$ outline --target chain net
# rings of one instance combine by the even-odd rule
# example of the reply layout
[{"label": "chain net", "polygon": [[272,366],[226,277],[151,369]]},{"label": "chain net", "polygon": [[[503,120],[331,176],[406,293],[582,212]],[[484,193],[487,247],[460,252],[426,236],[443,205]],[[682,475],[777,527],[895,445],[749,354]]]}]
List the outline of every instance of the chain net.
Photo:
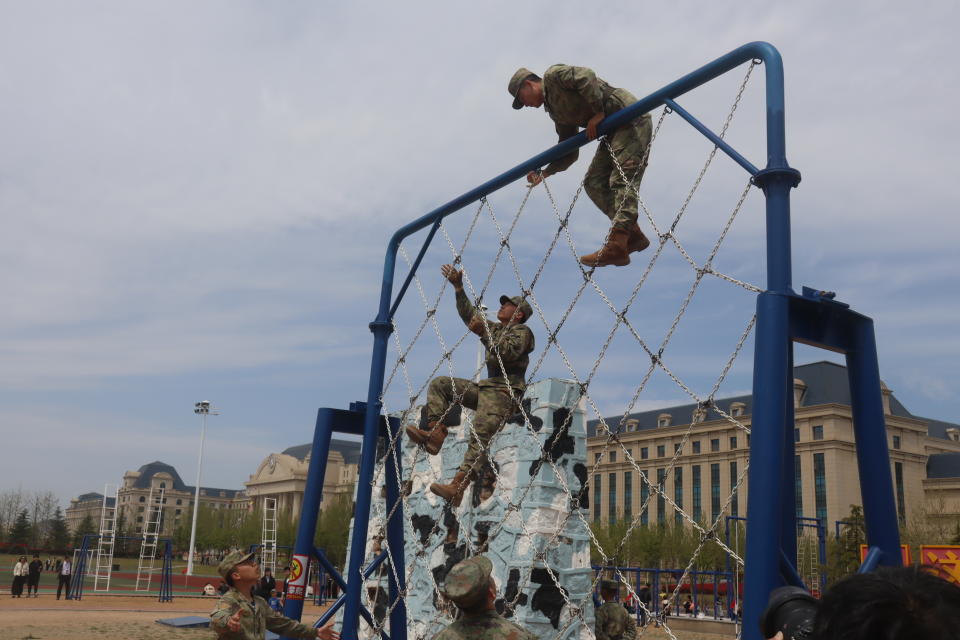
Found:
[{"label": "chain net", "polygon": [[[498,308],[500,295],[522,295],[534,311],[527,322],[536,338],[522,394],[508,387],[514,410],[470,471],[471,483],[458,507],[429,491],[430,483],[449,483],[471,439],[481,443],[472,427],[474,415],[457,397],[441,420],[451,428],[438,456],[429,454],[400,431],[382,443],[374,485],[366,561],[386,552],[386,561],[366,580],[363,599],[375,625],[360,625],[367,638],[389,631],[389,614],[403,599],[408,617],[408,638],[430,638],[456,618],[456,610],[444,596],[444,577],[458,560],[484,553],[493,563],[500,612],[542,638],[595,638],[595,598],[602,580],[613,580],[638,623],[637,638],[656,625],[673,639],[676,614],[730,620],[730,635],[738,634],[738,591],[743,565],[743,486],[747,471],[749,428],[737,403],[719,395],[732,370],[750,371],[736,362],[753,330],[754,274],[749,226],[743,242],[724,252],[724,270],[720,252],[752,192],[748,179],[730,191],[726,174],[703,195],[718,148],[701,140],[700,169],[667,165],[659,177],[652,163],[639,198],[640,225],[651,232],[651,246],[626,267],[589,268],[578,263],[578,242],[596,244],[607,224],[583,194],[583,181],[561,205],[562,181],[552,178],[525,190],[513,214],[505,205],[521,186],[480,201],[469,216],[455,216],[442,222],[406,300],[393,319],[393,360],[388,362],[382,399],[384,412],[406,425],[424,426],[427,388],[437,376],[485,379],[484,355],[454,309],[452,285],[436,271],[445,262],[462,269],[464,293],[477,309]],[[666,107],[656,114],[647,159],[656,158],[664,132],[690,128]],[[392,549],[384,538],[383,523],[402,507],[405,527],[405,549]],[[725,139],[758,60],[748,65],[718,135]],[[641,421],[681,397],[690,415],[662,415],[653,426]],[[387,505],[383,488],[388,473],[403,487],[401,502]],[[604,137],[598,147],[636,189],[636,176],[625,174]],[[395,603],[387,601],[387,575],[407,586]],[[502,351],[487,329],[486,338],[503,371]],[[400,246],[398,264],[414,265],[406,246]],[[396,575],[397,554],[404,553],[404,576]],[[639,549],[659,535],[661,550]],[[679,206],[666,204],[682,188],[685,195]]]}]

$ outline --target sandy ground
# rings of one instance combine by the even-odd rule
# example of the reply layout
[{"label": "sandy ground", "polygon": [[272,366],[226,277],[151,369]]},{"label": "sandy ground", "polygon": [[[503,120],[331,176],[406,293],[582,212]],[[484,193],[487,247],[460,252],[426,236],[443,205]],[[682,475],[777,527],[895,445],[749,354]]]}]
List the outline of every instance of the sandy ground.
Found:
[{"label": "sandy ground", "polygon": [[[156,619],[195,615],[207,616],[216,602],[216,598],[177,598],[171,603],[160,603],[153,597],[85,596],[82,601],[57,600],[52,596],[41,596],[36,599],[0,597],[0,632],[3,640],[93,640],[112,639],[135,640],[209,640],[217,636],[208,629],[177,629],[156,623]],[[720,640],[731,636],[674,632],[678,640]],[[646,640],[662,640],[670,637],[663,629],[647,628],[642,636]],[[313,621],[326,609],[307,604],[304,611],[304,620]]]}]

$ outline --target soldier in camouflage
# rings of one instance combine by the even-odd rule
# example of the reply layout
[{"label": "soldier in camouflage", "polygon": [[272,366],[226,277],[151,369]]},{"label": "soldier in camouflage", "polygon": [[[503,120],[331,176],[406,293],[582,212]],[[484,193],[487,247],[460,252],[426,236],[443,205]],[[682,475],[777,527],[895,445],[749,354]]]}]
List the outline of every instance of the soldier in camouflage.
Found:
[{"label": "soldier in camouflage", "polygon": [[221,640],[264,640],[267,629],[280,635],[306,639],[339,640],[340,634],[329,626],[316,628],[285,617],[272,609],[262,597],[252,595],[252,589],[260,581],[260,568],[253,553],[245,553],[241,551],[231,551],[219,565],[218,571],[230,588],[220,599],[216,607],[210,615],[212,628]]},{"label": "soldier in camouflage", "polygon": [[596,640],[633,640],[636,635],[636,623],[632,615],[615,599],[619,589],[619,584],[611,580],[602,580],[600,592],[603,603],[595,612],[595,632]]},{"label": "soldier in camouflage", "polygon": [[[645,170],[652,129],[650,114],[644,115],[606,135],[611,150],[599,145],[584,179],[584,188],[590,198],[611,221],[611,228],[603,247],[594,253],[581,256],[580,263],[589,266],[623,266],[630,263],[629,253],[641,251],[650,245],[638,225],[638,206],[637,189]],[[583,126],[588,140],[597,138],[597,128],[603,118],[638,101],[629,91],[611,86],[600,78],[589,68],[558,64],[547,69],[542,78],[525,68],[518,69],[509,81],[508,90],[514,99],[513,109],[543,106],[553,121],[560,141],[575,136]],[[578,157],[578,150],[552,162],[540,171],[530,172],[527,177],[531,185],[537,185],[546,177],[567,169]]]},{"label": "soldier in camouflage", "polygon": [[476,556],[462,561],[451,568],[445,579],[443,593],[450,600],[462,611],[462,617],[435,636],[433,640],[537,640],[537,636],[504,618],[496,611],[495,604],[497,597],[496,585],[491,575],[492,562],[484,556]]},{"label": "soldier in camouflage", "polygon": [[533,333],[525,323],[532,313],[530,305],[520,296],[511,297],[501,296],[496,323],[483,317],[470,302],[463,289],[462,272],[451,265],[443,265],[440,272],[455,287],[457,312],[470,331],[478,335],[485,348],[488,377],[477,383],[466,379],[444,376],[433,379],[428,387],[426,408],[427,430],[408,425],[406,432],[412,441],[422,445],[431,456],[438,454],[449,431],[443,419],[455,403],[474,410],[473,435],[458,471],[450,484],[432,483],[430,490],[455,506],[459,505],[470,480],[485,464],[487,445],[517,408],[516,400],[522,397],[525,387],[525,374],[535,343]]}]

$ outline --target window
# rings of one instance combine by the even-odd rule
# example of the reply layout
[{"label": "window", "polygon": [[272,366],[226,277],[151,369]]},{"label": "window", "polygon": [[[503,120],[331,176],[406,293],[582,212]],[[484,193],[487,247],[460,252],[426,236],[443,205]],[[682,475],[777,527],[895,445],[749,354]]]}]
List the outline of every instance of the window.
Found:
[{"label": "window", "polygon": [[648,448],[643,446],[640,450],[641,458],[642,459],[648,459]]},{"label": "window", "polygon": [[658,416],[657,427],[667,427],[671,425],[672,421],[672,415],[664,413]]},{"label": "window", "polygon": [[608,520],[611,524],[615,523],[617,519],[616,490],[616,473],[610,473],[608,479]]},{"label": "window", "polygon": [[594,494],[594,507],[593,509],[594,521],[600,522],[601,510],[601,476],[598,474],[594,474],[594,484],[593,488]]},{"label": "window", "polygon": [[800,437],[800,429],[795,427],[794,432],[794,442],[800,442],[801,438]]},{"label": "window", "polygon": [[814,461],[815,499],[816,507],[816,518],[826,521],[827,515],[827,498],[825,472],[825,461],[823,453],[815,453],[813,457]]},{"label": "window", "polygon": [[738,476],[737,473],[737,462],[733,460],[730,464],[730,477],[731,499],[731,516],[738,516],[738,493],[736,488]]},{"label": "window", "polygon": [[694,520],[699,523],[703,521],[701,494],[701,469],[700,465],[694,465],[692,468],[692,483],[693,515]]},{"label": "window", "polygon": [[700,454],[701,452],[701,445],[700,441],[693,441],[692,446],[693,455],[694,454]]},{"label": "window", "polygon": [[176,504],[176,505],[181,506],[182,504],[182,499],[177,499]]},{"label": "window", "polygon": [[628,459],[633,457],[633,452],[632,448],[627,448],[626,451],[628,458]]},{"label": "window", "polygon": [[713,463],[710,467],[711,485],[710,489],[711,493],[711,504],[712,520],[716,521],[720,514],[720,467],[719,463]]},{"label": "window", "polygon": [[146,500],[145,496],[140,496],[139,498],[139,502],[142,503],[144,503]]},{"label": "window", "polygon": [[139,506],[137,511],[138,513],[142,513],[144,512],[144,508],[143,506]]},{"label": "window", "polygon": [[624,519],[627,523],[632,522],[632,472],[629,471],[624,473],[624,506],[623,511]]},{"label": "window", "polygon": [[142,532],[142,528],[143,527],[139,526],[135,528],[137,533],[141,533]]},{"label": "window", "polygon": [[160,482],[159,487],[160,488],[165,489],[166,487],[166,483],[164,482]]},{"label": "window", "polygon": [[180,509],[176,509],[175,511],[175,515],[179,516],[180,515],[182,510]]},{"label": "window", "polygon": [[[640,520],[642,525],[648,525],[648,515],[647,502],[649,498],[649,472],[645,469],[641,478],[641,513]],[[648,481],[643,481],[645,477]]]},{"label": "window", "polygon": [[594,460],[595,463],[597,463],[600,461],[601,457],[601,453],[595,453]]},{"label": "window", "polygon": [[744,415],[745,409],[745,403],[739,402],[733,402],[730,407],[730,413],[732,417],[739,417]]},{"label": "window", "polygon": [[663,493],[664,487],[665,471],[664,467],[657,470],[657,482],[658,486],[657,509],[658,507],[657,520],[658,524],[662,525],[665,521],[665,499]]},{"label": "window", "polygon": [[167,502],[167,498],[164,497],[162,500],[162,504],[166,504]]},{"label": "window", "polygon": [[680,453],[682,446],[681,442],[674,445],[674,453]]},{"label": "window", "polygon": [[683,508],[683,467],[676,467],[674,471],[674,500],[676,504],[675,517],[675,522],[678,526],[683,524],[683,518],[680,510]]},{"label": "window", "polygon": [[812,440],[823,440],[823,425],[816,425],[812,427]]},{"label": "window", "polygon": [[901,437],[897,435],[892,436],[893,449],[899,450],[901,447]]},{"label": "window", "polygon": [[617,452],[615,451],[610,451],[610,463],[615,463],[617,460]]},{"label": "window", "polygon": [[905,509],[904,494],[903,471],[903,464],[900,462],[895,462],[895,483],[897,506],[898,518],[901,524],[905,523]]},{"label": "window", "polygon": [[[143,522],[143,516],[138,516],[136,520],[138,524]],[[138,529],[139,531],[139,526]]]},{"label": "window", "polygon": [[728,439],[730,440],[729,441],[730,449],[733,450],[737,449],[737,436],[733,436]]},{"label": "window", "polygon": [[717,438],[715,439],[711,439],[710,442],[710,448],[711,452],[716,452],[720,451],[720,440],[721,439]]},{"label": "window", "polygon": [[795,457],[795,499],[796,517],[799,518],[803,516],[802,481],[801,458],[798,454]]},{"label": "window", "polygon": [[665,455],[665,445],[658,445],[657,448],[657,457],[664,457]]}]

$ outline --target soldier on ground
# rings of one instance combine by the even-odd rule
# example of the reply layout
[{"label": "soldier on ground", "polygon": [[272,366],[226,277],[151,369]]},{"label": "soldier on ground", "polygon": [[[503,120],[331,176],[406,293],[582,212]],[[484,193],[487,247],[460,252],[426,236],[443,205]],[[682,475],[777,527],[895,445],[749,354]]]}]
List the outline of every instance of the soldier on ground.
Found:
[{"label": "soldier on ground", "polygon": [[330,626],[316,628],[285,617],[272,609],[262,597],[252,594],[252,590],[260,581],[260,568],[253,553],[245,553],[241,551],[231,551],[219,565],[217,570],[229,587],[211,614],[211,628],[217,633],[220,640],[264,640],[267,629],[282,636],[290,636],[305,639],[338,640],[341,635]]},{"label": "soldier on ground", "polygon": [[[580,257],[580,263],[591,267],[622,266],[630,263],[629,253],[642,251],[649,246],[649,241],[638,226],[638,206],[637,189],[645,171],[652,129],[650,114],[645,114],[607,134],[610,150],[599,145],[584,179],[584,188],[590,198],[611,221],[611,228],[600,250]],[[597,138],[597,128],[603,118],[636,102],[636,98],[627,90],[613,87],[601,79],[590,68],[556,64],[547,69],[542,78],[525,68],[518,69],[509,81],[508,90],[514,99],[512,108],[519,109],[524,106],[536,108],[543,106],[553,121],[560,141],[577,135],[581,127],[585,128],[588,141]],[[531,186],[537,185],[546,177],[565,170],[577,160],[579,151],[575,150],[569,154],[552,162],[540,171],[532,171],[526,176]]]},{"label": "soldier on ground", "polygon": [[490,560],[484,556],[476,556],[462,561],[450,569],[446,577],[443,591],[445,596],[461,610],[462,616],[433,638],[437,640],[536,640],[537,636],[503,617],[496,611],[495,604],[497,597],[496,583],[491,575],[492,565]]},{"label": "soldier on ground", "polygon": [[463,290],[462,272],[451,265],[443,265],[440,272],[455,287],[457,312],[470,331],[478,335],[485,348],[488,377],[477,383],[467,379],[445,376],[434,378],[428,387],[426,408],[427,430],[407,425],[406,432],[412,441],[421,445],[431,455],[439,454],[449,428],[442,422],[452,405],[459,404],[475,411],[472,436],[460,467],[450,484],[433,483],[429,490],[457,507],[473,476],[485,465],[487,444],[515,411],[525,388],[525,374],[535,343],[533,333],[525,323],[532,313],[530,305],[520,296],[501,296],[497,322],[488,321],[471,303]]},{"label": "soldier on ground", "polygon": [[632,615],[621,605],[615,601],[619,588],[619,584],[611,580],[602,580],[600,587],[600,593],[603,603],[595,612],[595,630],[596,640],[633,640],[636,634],[636,623]]}]

